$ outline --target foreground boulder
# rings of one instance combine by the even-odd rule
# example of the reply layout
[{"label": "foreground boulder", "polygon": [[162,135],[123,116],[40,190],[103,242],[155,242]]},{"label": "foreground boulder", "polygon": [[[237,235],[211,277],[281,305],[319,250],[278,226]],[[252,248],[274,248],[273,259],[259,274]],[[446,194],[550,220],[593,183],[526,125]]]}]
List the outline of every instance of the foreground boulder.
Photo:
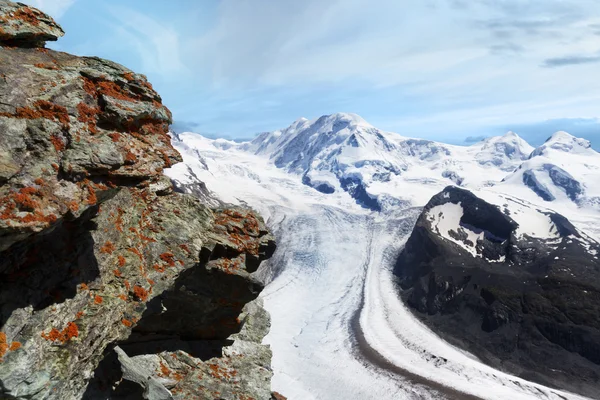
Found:
[{"label": "foreground boulder", "polygon": [[182,160],[167,135],[172,116],[144,76],[103,59],[80,57],[41,48],[45,40],[56,40],[63,32],[46,14],[21,4],[0,0],[0,77],[0,275],[0,399],[194,398],[213,398],[218,391],[223,399],[270,399],[270,349],[260,344],[269,327],[268,317],[255,301],[263,286],[252,275],[262,261],[273,253],[276,244],[259,217],[247,210],[235,208],[210,209],[198,198],[173,192],[172,183],[162,175],[163,169]]},{"label": "foreground boulder", "polygon": [[600,382],[600,244],[579,231],[563,216],[529,206],[517,200],[488,193],[484,200],[468,191],[449,186],[426,205],[395,267],[403,298],[422,320],[451,343],[470,351],[492,366],[540,383],[596,397]]},{"label": "foreground boulder", "polygon": [[6,0],[0,0],[0,45],[5,46],[32,47],[44,47],[46,41],[55,41],[64,36],[64,32],[60,26],[48,15],[32,7],[29,7],[21,3],[16,3]]}]

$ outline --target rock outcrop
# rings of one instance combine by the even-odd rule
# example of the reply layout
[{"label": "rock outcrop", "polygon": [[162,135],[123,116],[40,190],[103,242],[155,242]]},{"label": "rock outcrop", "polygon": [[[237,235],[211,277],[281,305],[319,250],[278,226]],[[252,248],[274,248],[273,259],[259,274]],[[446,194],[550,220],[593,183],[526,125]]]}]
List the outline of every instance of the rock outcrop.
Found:
[{"label": "rock outcrop", "polygon": [[270,350],[260,342],[268,330],[268,317],[255,300],[263,285],[251,275],[274,250],[275,243],[261,219],[248,210],[233,208],[212,209],[196,197],[174,192],[171,183],[161,172],[181,159],[167,135],[172,116],[145,77],[114,63],[97,58],[79,57],[43,48],[45,42],[62,36],[62,30],[51,18],[37,10],[18,3],[0,0],[0,111],[0,309],[0,399],[214,398],[233,399],[270,399]]},{"label": "rock outcrop", "polygon": [[463,189],[448,187],[427,204],[398,260],[394,271],[398,278],[402,297],[422,320],[451,343],[469,350],[489,364],[530,380],[596,397],[600,383],[600,279],[600,244],[579,231],[563,216],[505,199],[504,204],[492,204]]},{"label": "rock outcrop", "polygon": [[60,26],[49,16],[34,8],[26,6],[22,3],[16,3],[6,0],[0,0],[0,45],[5,46],[32,47],[44,47],[46,41],[55,41],[64,36],[64,32]]}]

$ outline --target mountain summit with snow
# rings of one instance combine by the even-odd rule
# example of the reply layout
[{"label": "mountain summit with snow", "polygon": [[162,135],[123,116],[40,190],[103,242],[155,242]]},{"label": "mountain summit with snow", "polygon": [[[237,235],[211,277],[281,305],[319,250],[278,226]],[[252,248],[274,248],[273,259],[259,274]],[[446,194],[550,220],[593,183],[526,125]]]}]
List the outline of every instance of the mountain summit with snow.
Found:
[{"label": "mountain summit with snow", "polygon": [[443,398],[583,400],[580,394],[596,397],[594,390],[600,385],[598,296],[600,213],[593,200],[600,176],[597,153],[582,140],[560,132],[537,149],[512,132],[465,147],[412,138],[380,130],[356,115],[339,113],[312,120],[299,119],[286,129],[264,133],[247,143],[208,139],[193,133],[173,135],[173,143],[185,160],[167,171],[178,190],[256,209],[265,217],[280,243],[269,265],[256,273],[268,284],[262,297],[272,318],[271,332],[265,340],[273,349],[274,388],[292,400],[315,398],[381,399],[402,398]]},{"label": "mountain summit with snow", "polygon": [[[518,194],[530,200],[541,199],[545,202],[564,203],[572,203],[578,207],[587,207],[596,208],[600,207],[600,154],[593,149],[589,141],[575,137],[565,132],[560,131],[551,136],[544,144],[532,151],[527,160],[523,162],[515,172],[507,176],[503,181],[501,190],[511,193]],[[530,189],[523,196],[522,192],[523,187]]]},{"label": "mountain summit with snow", "polygon": [[[502,183],[512,192],[527,192],[526,197],[536,197],[544,201],[571,201],[578,205],[593,206],[600,205],[600,184],[596,190],[592,176],[597,175],[600,167],[600,154],[593,150],[588,141],[576,138],[564,132],[557,132],[544,144],[536,149],[515,133],[509,132],[503,136],[491,137],[469,146],[459,146],[412,138],[380,130],[356,114],[338,113],[312,120],[300,119],[287,128],[261,134],[251,142],[239,145],[240,149],[261,156],[268,157],[277,167],[301,176],[304,183],[323,193],[347,192],[363,207],[379,211],[407,204],[424,204],[436,192],[451,184],[471,189],[497,186]],[[423,185],[435,191],[422,190]]]}]

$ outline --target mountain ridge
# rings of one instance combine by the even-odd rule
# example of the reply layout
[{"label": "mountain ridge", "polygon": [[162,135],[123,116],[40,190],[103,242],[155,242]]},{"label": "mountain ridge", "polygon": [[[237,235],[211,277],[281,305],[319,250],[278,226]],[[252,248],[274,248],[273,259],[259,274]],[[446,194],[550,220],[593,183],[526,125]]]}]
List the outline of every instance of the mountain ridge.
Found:
[{"label": "mountain ridge", "polygon": [[[413,138],[378,129],[355,113],[336,113],[309,120],[301,117],[285,129],[262,133],[251,141],[239,143],[219,139],[214,142],[223,148],[234,148],[267,158],[277,167],[300,176],[305,184],[323,193],[329,194],[339,191],[345,191],[365,208],[381,211],[392,208],[399,204],[423,204],[438,191],[450,184],[475,190],[503,185],[514,194],[542,204],[546,202],[571,202],[577,207],[600,207],[600,185],[593,185],[593,176],[600,176],[600,154],[593,149],[588,141],[561,131],[555,133],[542,145],[534,147],[514,132],[510,131],[501,136],[490,137],[467,146],[447,144],[430,140]],[[418,184],[430,186],[432,190],[421,196]],[[566,156],[571,158],[567,164],[554,159]],[[542,170],[548,177],[549,184],[543,182]],[[576,158],[580,156],[586,156],[586,164]]]}]

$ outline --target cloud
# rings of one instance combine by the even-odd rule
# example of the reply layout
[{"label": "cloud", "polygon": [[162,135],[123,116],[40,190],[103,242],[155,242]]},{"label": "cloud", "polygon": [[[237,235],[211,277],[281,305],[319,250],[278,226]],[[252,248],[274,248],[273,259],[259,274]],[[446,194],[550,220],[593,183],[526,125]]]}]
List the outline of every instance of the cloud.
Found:
[{"label": "cloud", "polygon": [[600,55],[596,55],[594,56],[569,56],[553,58],[548,59],[544,61],[543,66],[548,68],[561,67],[575,65],[587,64],[596,63],[600,62]]},{"label": "cloud", "polygon": [[186,132],[199,132],[199,131],[201,124],[197,122],[193,121],[175,120],[171,126],[171,129],[177,133]]},{"label": "cloud", "polygon": [[44,12],[56,19],[61,18],[66,12],[77,0],[28,0],[27,4],[39,9]]},{"label": "cloud", "polygon": [[482,135],[480,136],[469,136],[465,138],[464,142],[467,143],[476,143],[486,139],[489,136]]},{"label": "cloud", "polygon": [[143,69],[149,73],[153,72],[161,74],[164,78],[182,78],[176,74],[187,73],[188,71],[181,59],[181,45],[179,35],[176,29],[164,21],[159,21],[143,13],[124,6],[111,6],[108,10],[113,17],[117,20],[119,24],[112,24],[112,30],[117,38],[112,42],[132,47],[139,55],[143,63]]},{"label": "cloud", "polygon": [[[213,0],[207,1],[179,0],[177,8],[158,0],[105,1],[99,2],[80,2],[75,9],[97,16],[104,26],[77,28],[74,22],[69,36],[61,42],[73,49],[69,40],[78,34],[72,29],[80,29],[84,38],[90,30],[97,35],[80,44],[87,52],[113,59],[149,76],[173,112],[178,129],[222,133],[236,136],[279,128],[302,116],[313,117],[332,112],[352,110],[362,115],[378,127],[414,136],[443,135],[456,137],[479,136],[507,121],[523,124],[555,118],[594,117],[599,115],[600,80],[595,79],[597,65],[587,59],[568,59],[565,54],[593,56],[597,50],[600,13],[597,0],[546,0],[542,2],[515,0],[328,0],[251,0]],[[580,60],[576,74],[569,68],[556,68]]]}]

